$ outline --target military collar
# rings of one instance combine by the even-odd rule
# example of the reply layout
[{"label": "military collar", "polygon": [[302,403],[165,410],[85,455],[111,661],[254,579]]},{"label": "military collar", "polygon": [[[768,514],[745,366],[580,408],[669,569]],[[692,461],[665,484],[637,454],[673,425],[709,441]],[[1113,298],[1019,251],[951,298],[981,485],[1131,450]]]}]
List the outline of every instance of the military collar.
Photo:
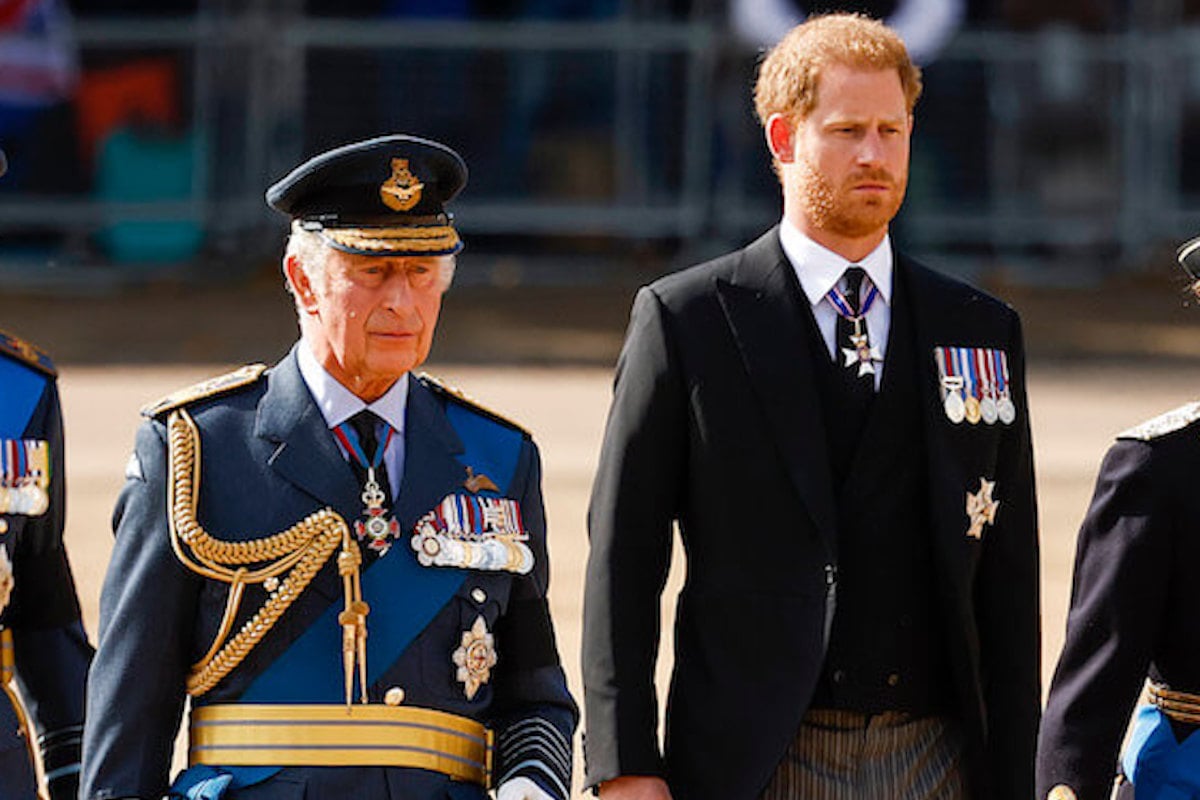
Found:
[{"label": "military collar", "polygon": [[316,359],[308,342],[302,338],[297,350],[297,360],[300,373],[328,427],[332,429],[364,409],[368,409],[387,422],[399,434],[404,434],[404,424],[407,405],[409,376],[406,372],[389,389],[383,396],[368,404],[354,394],[331,375]]}]

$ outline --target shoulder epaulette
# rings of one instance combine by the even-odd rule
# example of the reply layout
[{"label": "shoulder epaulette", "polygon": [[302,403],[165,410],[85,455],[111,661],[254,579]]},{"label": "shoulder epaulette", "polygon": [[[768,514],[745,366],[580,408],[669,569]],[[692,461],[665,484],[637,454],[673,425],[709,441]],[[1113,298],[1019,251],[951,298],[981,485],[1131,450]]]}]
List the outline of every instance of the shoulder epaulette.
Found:
[{"label": "shoulder epaulette", "polygon": [[1183,429],[1200,419],[1200,402],[1192,402],[1153,418],[1119,434],[1117,438],[1150,441]]},{"label": "shoulder epaulette", "polygon": [[202,399],[206,399],[225,394],[256,382],[267,369],[266,365],[259,363],[244,366],[229,373],[202,381],[189,387],[172,393],[161,399],[143,407],[140,412],[147,417],[154,417]]},{"label": "shoulder epaulette", "polygon": [[57,372],[49,356],[39,349],[22,339],[6,332],[0,330],[0,351],[50,376],[56,376]]},{"label": "shoulder epaulette", "polygon": [[418,373],[417,378],[429,388],[438,394],[454,402],[467,407],[488,418],[528,435],[529,431],[523,426],[504,416],[482,405],[457,388],[449,385],[426,373]]}]

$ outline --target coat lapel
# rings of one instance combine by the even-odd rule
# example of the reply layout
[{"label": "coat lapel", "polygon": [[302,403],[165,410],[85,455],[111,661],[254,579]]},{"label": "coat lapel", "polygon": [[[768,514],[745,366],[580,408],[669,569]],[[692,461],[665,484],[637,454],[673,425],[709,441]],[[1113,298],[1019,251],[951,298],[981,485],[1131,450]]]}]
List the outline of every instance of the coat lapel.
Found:
[{"label": "coat lapel", "polygon": [[268,387],[259,403],[255,434],[275,445],[267,464],[280,476],[323,504],[331,506],[349,522],[353,521],[361,506],[360,489],[350,465],[342,455],[301,375],[294,350],[268,374]]},{"label": "coat lapel", "polygon": [[[361,486],[333,438],[300,373],[294,351],[269,373],[267,390],[259,403],[255,434],[274,445],[267,463],[276,474],[314,498],[320,505],[332,507],[351,527],[362,513]],[[410,380],[406,417],[404,470],[395,509],[401,532],[388,557],[413,557],[407,541],[417,519],[463,482],[466,468],[454,458],[463,451],[463,444],[450,425],[436,397],[416,377]],[[336,570],[328,566],[314,580],[312,586],[329,599],[340,598],[341,586]],[[364,548],[365,568],[369,568],[377,558]]]},{"label": "coat lapel", "polygon": [[934,273],[902,257],[897,257],[897,277],[908,287],[917,349],[915,356],[927,448],[930,506],[935,533],[935,547],[945,575],[960,595],[967,594],[969,577],[967,567],[968,550],[966,504],[966,491],[971,483],[953,437],[952,426],[945,422],[938,372],[933,353],[935,347],[960,344],[963,337],[972,327],[969,317],[970,295],[948,291],[948,285]]},{"label": "coat lapel", "polygon": [[804,315],[809,314],[803,294],[780,245],[778,228],[773,229],[745,249],[730,281],[717,280],[716,289],[752,385],[775,437],[779,452],[813,522],[832,555],[837,551],[832,481],[820,399],[810,353],[812,346]]},{"label": "coat lapel", "polygon": [[465,451],[462,441],[448,421],[439,399],[418,379],[412,378],[410,382],[405,424],[405,462],[396,510],[403,538],[410,534],[419,518],[432,509],[448,494],[460,488],[466,477],[465,466],[455,457]]}]

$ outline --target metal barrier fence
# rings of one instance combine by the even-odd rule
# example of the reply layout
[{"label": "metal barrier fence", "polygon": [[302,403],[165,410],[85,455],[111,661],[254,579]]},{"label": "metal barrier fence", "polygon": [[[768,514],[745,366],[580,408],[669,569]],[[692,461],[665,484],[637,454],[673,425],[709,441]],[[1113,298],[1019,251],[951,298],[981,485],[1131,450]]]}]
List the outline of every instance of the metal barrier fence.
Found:
[{"label": "metal barrier fence", "polygon": [[[0,238],[41,231],[51,242],[30,248],[0,247],[0,280],[18,281],[47,257],[69,266],[121,261],[104,243],[115,227],[128,236],[180,221],[195,226],[203,242],[195,256],[237,273],[239,264],[273,251],[284,229],[262,202],[263,189],[306,155],[324,147],[386,131],[415,131],[457,144],[472,166],[472,183],[456,206],[464,234],[486,242],[531,236],[617,243],[661,242],[678,254],[717,249],[745,240],[776,221],[779,195],[749,103],[755,56],[734,47],[725,31],[708,22],[428,22],[310,18],[251,8],[243,12],[158,20],[78,20],[75,34],[86,65],[161,56],[174,65],[185,106],[181,128],[191,153],[188,189],[169,198],[106,196],[86,186],[74,194],[49,195],[33,189],[0,193]],[[926,93],[918,107],[910,194],[896,232],[909,251],[965,270],[998,263],[1016,265],[1019,278],[1079,281],[1139,265],[1148,252],[1200,229],[1200,30],[1178,27],[1168,32],[1091,36],[1058,29],[1033,34],[962,32],[926,74]]]}]

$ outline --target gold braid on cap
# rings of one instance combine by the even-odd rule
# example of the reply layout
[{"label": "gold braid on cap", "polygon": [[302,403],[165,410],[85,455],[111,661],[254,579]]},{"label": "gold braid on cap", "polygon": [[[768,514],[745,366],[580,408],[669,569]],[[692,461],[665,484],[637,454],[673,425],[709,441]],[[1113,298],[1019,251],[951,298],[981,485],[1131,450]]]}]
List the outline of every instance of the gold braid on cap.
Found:
[{"label": "gold braid on cap", "polygon": [[406,251],[416,253],[449,251],[458,246],[460,239],[454,227],[446,226],[413,226],[378,228],[326,228],[320,232],[335,243],[363,251],[393,251],[402,248]]},{"label": "gold braid on cap", "polygon": [[[236,668],[289,608],[341,544],[339,562],[346,587],[346,607],[356,612],[352,621],[362,629],[351,631],[353,641],[365,641],[366,604],[362,602],[357,570],[362,558],[343,518],[328,507],[314,513],[279,534],[247,541],[223,541],[208,534],[197,521],[197,505],[200,486],[200,440],[198,428],[185,409],[173,410],[168,420],[169,473],[167,486],[168,518],[171,546],[183,566],[202,576],[231,585],[219,631],[207,653],[193,666],[185,682],[188,695],[202,696]],[[263,606],[229,639],[240,606],[244,589],[247,584],[264,584],[269,596]],[[353,659],[349,660],[347,682],[352,681]],[[365,661],[364,647],[354,654]]]}]

